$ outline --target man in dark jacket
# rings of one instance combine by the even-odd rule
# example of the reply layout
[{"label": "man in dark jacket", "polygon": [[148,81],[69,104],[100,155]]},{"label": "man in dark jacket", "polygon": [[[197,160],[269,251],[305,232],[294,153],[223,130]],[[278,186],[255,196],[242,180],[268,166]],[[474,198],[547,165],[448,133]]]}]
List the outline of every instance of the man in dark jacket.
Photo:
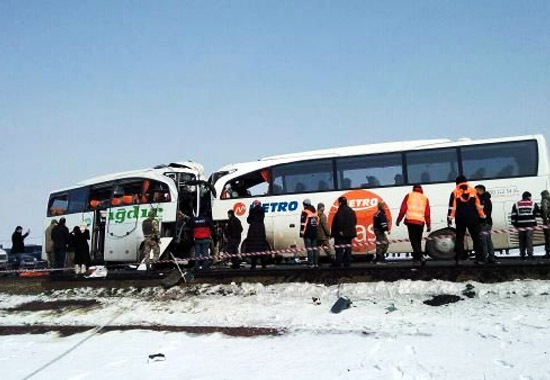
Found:
[{"label": "man in dark jacket", "polygon": [[526,254],[531,260],[533,257],[533,241],[534,231],[533,229],[537,224],[536,218],[541,216],[540,208],[535,202],[531,200],[531,193],[526,191],[522,195],[522,200],[514,204],[511,213],[511,221],[513,226],[518,229],[518,235],[520,254],[522,260],[526,260]]},{"label": "man in dark jacket", "polygon": [[307,252],[308,264],[311,267],[318,267],[319,259],[319,251],[317,247],[317,235],[318,217],[310,199],[306,199],[302,202],[304,208],[301,214],[300,229],[300,237],[303,238],[305,248]]},{"label": "man in dark jacket", "polygon": [[483,255],[488,263],[496,263],[494,252],[494,248],[491,234],[493,222],[492,219],[492,206],[491,195],[486,189],[484,185],[477,185],[475,188],[483,208],[484,213],[486,217],[484,219],[480,219],[481,241],[481,246],[483,250]]},{"label": "man in dark jacket", "polygon": [[541,216],[543,220],[543,226],[545,227],[544,231],[545,241],[545,252],[546,250],[545,258],[550,260],[550,193],[548,190],[544,190],[541,194],[542,199],[541,204]]},{"label": "man in dark jacket", "polygon": [[[239,248],[241,241],[241,235],[243,231],[242,223],[235,215],[234,210],[228,210],[228,219],[227,226],[225,231],[226,243],[226,250],[228,254],[233,255],[239,255]],[[240,266],[240,259],[235,256],[231,258],[232,264],[232,269],[238,269]]]},{"label": "man in dark jacket", "polygon": [[376,239],[376,253],[375,262],[380,264],[385,262],[385,255],[387,251],[389,246],[389,242],[386,234],[389,230],[388,222],[385,210],[385,204],[382,200],[378,204],[378,209],[377,213],[373,216],[373,227]]},{"label": "man in dark jacket", "polygon": [[482,205],[475,189],[470,186],[465,176],[461,175],[456,178],[456,189],[450,194],[448,217],[448,225],[451,226],[454,218],[456,226],[455,258],[457,265],[460,259],[464,259],[464,240],[467,229],[472,239],[474,248],[476,255],[476,263],[484,262],[483,251],[481,244],[481,229],[479,220],[485,218]]},{"label": "man in dark jacket", "polygon": [[262,268],[266,268],[268,255],[265,253],[270,249],[267,240],[264,221],[265,217],[265,211],[260,201],[256,200],[252,203],[247,220],[249,226],[245,248],[246,253],[255,253],[260,254],[251,256],[251,269],[255,269],[257,264],[258,257],[260,257]]},{"label": "man in dark jacket", "polygon": [[29,229],[25,234],[21,233],[23,232],[23,228],[21,226],[17,226],[13,234],[12,235],[12,247],[10,253],[13,254],[19,254],[24,253],[24,239],[29,235],[30,231]]},{"label": "man in dark jacket", "polygon": [[357,219],[355,211],[348,206],[346,197],[340,197],[338,200],[339,207],[332,222],[331,229],[331,236],[335,239],[336,251],[336,259],[335,266],[340,267],[343,265],[349,268],[351,261],[351,242],[357,235],[356,229]]},{"label": "man in dark jacket", "polygon": [[23,259],[25,246],[24,248],[24,239],[29,235],[30,231],[29,229],[24,235],[22,226],[17,226],[12,236],[12,247],[10,253],[11,259],[9,260],[15,262],[18,267]]},{"label": "man in dark jacket", "polygon": [[71,240],[71,236],[69,231],[66,225],[66,219],[62,217],[59,221],[58,225],[54,227],[51,233],[51,237],[53,242],[54,256],[54,268],[64,268],[65,264],[67,248]]}]

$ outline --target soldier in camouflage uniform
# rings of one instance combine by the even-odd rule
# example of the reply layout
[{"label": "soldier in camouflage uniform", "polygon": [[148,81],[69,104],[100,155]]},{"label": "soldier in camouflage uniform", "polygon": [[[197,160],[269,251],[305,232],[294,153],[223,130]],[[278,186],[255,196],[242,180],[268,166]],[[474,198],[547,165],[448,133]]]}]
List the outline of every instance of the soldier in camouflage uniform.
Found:
[{"label": "soldier in camouflage uniform", "polygon": [[151,261],[150,253],[153,252],[152,262],[158,261],[160,254],[160,248],[159,243],[160,239],[159,228],[159,223],[156,217],[156,209],[151,209],[148,214],[148,218],[144,220],[142,224],[142,228],[145,240],[144,243],[144,254],[145,262],[148,263]]}]

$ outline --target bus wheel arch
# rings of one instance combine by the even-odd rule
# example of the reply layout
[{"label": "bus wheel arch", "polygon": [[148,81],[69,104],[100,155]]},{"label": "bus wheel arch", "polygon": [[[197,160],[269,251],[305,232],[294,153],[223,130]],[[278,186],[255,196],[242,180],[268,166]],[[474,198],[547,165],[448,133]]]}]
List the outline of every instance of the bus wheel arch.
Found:
[{"label": "bus wheel arch", "polygon": [[426,242],[426,252],[432,259],[437,260],[454,260],[455,256],[455,238],[456,232],[454,228],[447,227],[432,232],[430,233]]}]

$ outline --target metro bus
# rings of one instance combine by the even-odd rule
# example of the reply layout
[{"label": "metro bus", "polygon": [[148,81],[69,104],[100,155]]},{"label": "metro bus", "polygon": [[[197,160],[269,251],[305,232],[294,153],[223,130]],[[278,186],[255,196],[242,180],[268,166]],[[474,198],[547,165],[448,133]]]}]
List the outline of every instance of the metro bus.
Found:
[{"label": "metro bus", "polygon": [[[190,217],[210,208],[210,186],[205,180],[204,170],[201,165],[193,162],[183,162],[157,166],[153,168],[106,175],[81,182],[75,186],[52,192],[49,197],[44,228],[48,227],[53,219],[65,217],[69,231],[85,222],[91,234],[90,253],[94,262],[139,262],[141,258],[144,239],[141,226],[143,220],[147,218],[150,209],[156,209],[159,221],[161,254],[168,248],[178,257],[189,256],[192,245],[192,238],[189,231],[182,227],[182,214]],[[46,254],[43,250],[42,257],[46,260]]]},{"label": "metro bus", "polygon": [[[330,225],[337,209],[337,198],[345,196],[358,218],[355,254],[373,254],[375,249],[372,219],[380,201],[384,201],[388,208],[389,221],[393,225],[389,239],[407,239],[406,226],[394,227],[403,197],[411,191],[414,184],[421,184],[430,201],[432,220],[431,237],[440,237],[429,241],[424,248],[428,255],[435,259],[454,259],[454,229],[446,227],[449,196],[455,187],[455,179],[460,174],[465,175],[473,186],[483,184],[492,195],[494,229],[509,229],[512,205],[520,199],[523,192],[529,190],[536,201],[541,191],[550,187],[550,166],[546,142],[542,135],[477,140],[463,139],[456,141],[445,139],[422,140],[346,147],[267,157],[256,161],[228,165],[221,168],[209,178],[218,195],[212,197],[212,213],[214,221],[223,224],[229,209],[242,219],[246,237],[246,217],[252,202],[257,199],[261,202],[266,213],[265,223],[269,242],[274,251],[303,246],[299,235],[300,217],[303,199],[310,198],[315,207],[320,202],[325,204]],[[516,234],[493,234],[495,250],[508,250],[518,246]],[[388,253],[403,253],[411,251],[410,243],[391,243]],[[544,243],[542,232],[535,232],[535,245]],[[466,247],[471,250],[471,240]]]}]

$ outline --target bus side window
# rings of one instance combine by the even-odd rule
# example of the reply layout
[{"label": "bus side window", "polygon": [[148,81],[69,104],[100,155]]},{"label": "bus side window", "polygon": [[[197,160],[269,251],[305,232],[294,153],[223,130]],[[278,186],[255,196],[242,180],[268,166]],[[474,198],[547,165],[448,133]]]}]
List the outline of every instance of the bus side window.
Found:
[{"label": "bus side window", "polygon": [[333,165],[331,159],[321,159],[323,160],[300,161],[276,166],[272,169],[273,183],[273,194],[288,194],[308,192],[323,191],[334,190]]},{"label": "bus side window", "polygon": [[534,140],[525,141],[485,144],[461,147],[461,154],[464,173],[468,178],[478,180],[500,178],[523,176],[531,176],[537,174],[537,142]]},{"label": "bus side window", "polygon": [[149,203],[155,203],[170,202],[171,200],[170,191],[168,185],[164,183],[156,181],[150,181],[150,186],[149,191],[147,197]]},{"label": "bus side window", "polygon": [[88,203],[89,187],[83,187],[75,189],[69,191],[69,195],[68,202],[69,200],[68,209],[68,213],[80,213],[86,211]]},{"label": "bus side window", "polygon": [[339,190],[365,188],[367,189],[385,186],[394,186],[398,180],[403,178],[402,155],[399,153],[391,153],[387,154],[379,154],[368,156],[360,156],[344,157],[336,159],[336,164],[339,182]]},{"label": "bus side window", "polygon": [[413,151],[406,153],[408,180],[409,184],[421,184],[434,183],[453,182],[458,174],[458,161],[457,150],[454,148],[447,148],[443,149],[438,149],[419,151]]},{"label": "bus side window", "polygon": [[102,185],[94,186],[90,189],[89,194],[88,210],[97,210],[104,209],[110,207],[111,200],[111,196],[113,191],[112,185],[108,184],[104,184]]},{"label": "bus side window", "polygon": [[67,214],[69,202],[68,201],[68,194],[60,194],[56,195],[51,195],[49,203],[48,211],[47,216],[59,216]]},{"label": "bus side window", "polygon": [[239,177],[232,180],[225,185],[221,196],[222,199],[235,198],[241,198],[257,196],[264,196],[269,194],[269,170],[263,169]]}]

